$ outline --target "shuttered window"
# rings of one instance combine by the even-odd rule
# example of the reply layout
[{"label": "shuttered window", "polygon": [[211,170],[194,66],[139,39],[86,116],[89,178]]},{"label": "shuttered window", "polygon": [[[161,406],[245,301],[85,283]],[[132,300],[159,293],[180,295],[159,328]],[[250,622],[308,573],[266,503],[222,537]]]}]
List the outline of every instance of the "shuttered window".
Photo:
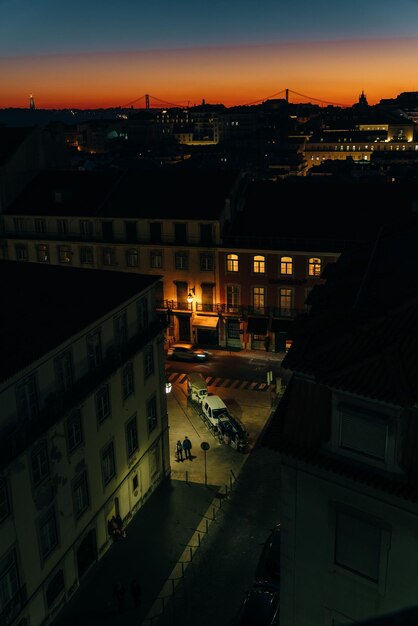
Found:
[{"label": "shuttered window", "polygon": [[384,416],[380,417],[358,413],[342,408],[340,415],[340,439],[339,443],[340,447],[345,449],[350,450],[368,457],[382,461],[386,461],[386,456],[388,432],[388,421]]},{"label": "shuttered window", "polygon": [[382,528],[378,525],[371,522],[366,519],[352,515],[343,511],[337,511],[336,519],[335,538],[335,564],[358,574],[370,580],[377,582],[379,578],[380,559],[380,555],[382,543]]}]

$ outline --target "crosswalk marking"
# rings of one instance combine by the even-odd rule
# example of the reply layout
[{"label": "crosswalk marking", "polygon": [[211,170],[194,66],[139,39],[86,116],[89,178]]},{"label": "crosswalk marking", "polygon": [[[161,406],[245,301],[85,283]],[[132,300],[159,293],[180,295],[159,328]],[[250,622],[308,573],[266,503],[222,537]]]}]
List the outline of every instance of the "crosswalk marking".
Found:
[{"label": "crosswalk marking", "polygon": [[[218,377],[209,377],[204,378],[208,386],[221,387],[225,388],[255,391],[266,391],[270,388],[267,384],[262,382],[248,381],[243,380]],[[168,370],[167,373],[167,380],[172,383],[183,384],[187,379],[187,375],[182,372],[175,372]]]}]

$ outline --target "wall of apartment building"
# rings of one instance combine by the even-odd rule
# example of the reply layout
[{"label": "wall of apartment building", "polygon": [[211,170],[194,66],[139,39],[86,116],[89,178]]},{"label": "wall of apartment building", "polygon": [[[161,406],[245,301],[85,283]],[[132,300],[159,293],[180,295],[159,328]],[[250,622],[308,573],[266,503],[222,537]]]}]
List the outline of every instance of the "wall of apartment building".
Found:
[{"label": "wall of apartment building", "polygon": [[[7,466],[3,472],[10,504],[10,513],[2,522],[0,528],[0,562],[13,552],[16,557],[20,586],[25,588],[22,596],[23,616],[30,617],[30,624],[51,619],[79,585],[82,574],[77,567],[77,552],[92,538],[97,559],[102,556],[111,544],[107,524],[118,506],[121,517],[127,522],[169,472],[168,429],[162,340],[159,332],[142,348],[136,350],[128,360],[118,365],[88,388],[84,396],[75,403],[66,404],[61,412],[57,411],[55,423],[39,436]],[[127,319],[128,343],[138,331],[136,297],[70,339],[5,382],[0,389],[3,412],[2,427],[13,420],[17,422],[16,386],[29,376],[36,375],[39,403],[41,412],[55,390],[55,360],[66,350],[72,350],[74,382],[82,379],[88,373],[86,337],[89,333],[100,328],[102,335],[102,356],[115,346],[114,317],[126,311]],[[42,558],[40,537],[42,520],[49,514],[56,516],[57,544],[46,556]],[[35,487],[32,468],[32,453],[39,445],[46,446],[49,470]],[[116,474],[104,485],[101,453],[113,441]],[[82,421],[83,441],[70,451],[68,425],[78,412]],[[88,488],[88,506],[80,512],[76,510],[74,484],[85,477]],[[97,394],[106,384],[110,393],[110,415],[98,421]],[[124,399],[122,391],[122,370],[129,361],[133,366],[133,391]],[[136,420],[138,446],[128,454],[126,426],[132,419]],[[150,323],[155,319],[150,289],[141,296],[146,298]],[[156,420],[150,429],[148,402],[155,398]],[[50,588],[57,575],[63,580],[51,601]],[[153,368],[150,372],[148,349],[153,353]]]},{"label": "wall of apartment building", "polygon": [[[336,623],[350,623],[376,615],[388,613],[405,606],[416,604],[416,582],[418,574],[418,564],[414,556],[418,548],[417,523],[418,509],[417,505],[360,483],[345,479],[337,474],[320,470],[302,462],[297,463],[285,458],[281,466],[281,602],[280,621],[283,626],[294,626],[298,624],[331,626]],[[355,572],[335,564],[336,527],[335,512],[339,507],[355,519],[381,525],[382,533],[378,583]]]}]

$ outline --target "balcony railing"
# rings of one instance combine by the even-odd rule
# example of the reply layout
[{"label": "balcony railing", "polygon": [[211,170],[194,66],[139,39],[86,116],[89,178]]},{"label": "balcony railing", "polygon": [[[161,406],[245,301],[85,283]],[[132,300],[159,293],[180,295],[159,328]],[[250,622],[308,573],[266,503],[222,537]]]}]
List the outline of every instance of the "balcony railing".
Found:
[{"label": "balcony railing", "polygon": [[45,402],[36,419],[29,423],[22,424],[2,438],[0,445],[0,469],[5,467],[34,441],[58,421],[74,407],[81,404],[83,400],[93,393],[101,383],[110,377],[124,362],[128,360],[159,333],[167,327],[167,320],[156,319],[149,325],[147,329],[133,337],[120,347],[112,346],[107,350],[105,358],[96,368],[90,371],[83,377],[75,382],[72,389],[62,394],[51,394],[46,398]]},{"label": "balcony railing", "polygon": [[[266,317],[293,318],[297,315],[306,311],[306,309],[289,308],[281,307],[266,307],[258,308],[248,305],[232,305],[216,303],[211,304],[195,302],[195,309],[197,313],[213,313],[225,315],[236,315],[245,318],[249,315],[254,316]],[[192,310],[192,304],[186,303],[181,303],[171,300],[162,300],[157,303],[157,308],[169,310]]]}]

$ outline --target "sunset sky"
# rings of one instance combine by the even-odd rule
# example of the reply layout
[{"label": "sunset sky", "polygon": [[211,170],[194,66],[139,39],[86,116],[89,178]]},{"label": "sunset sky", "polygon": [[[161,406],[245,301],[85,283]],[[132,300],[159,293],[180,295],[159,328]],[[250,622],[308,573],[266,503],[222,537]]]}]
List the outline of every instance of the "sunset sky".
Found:
[{"label": "sunset sky", "polygon": [[[37,108],[77,108],[123,106],[136,101],[133,106],[144,106],[144,93],[151,94],[151,105],[158,105],[157,98],[167,103],[183,105],[205,102],[222,102],[228,106],[260,101],[271,96],[284,97],[284,89],[290,89],[290,102],[322,101],[350,105],[357,101],[363,88],[370,104],[406,91],[418,91],[418,0],[315,0],[160,0],[156,2],[141,0],[71,0],[0,0],[0,107],[27,107],[30,93],[34,95]],[[310,97],[304,99],[294,92]]]}]

